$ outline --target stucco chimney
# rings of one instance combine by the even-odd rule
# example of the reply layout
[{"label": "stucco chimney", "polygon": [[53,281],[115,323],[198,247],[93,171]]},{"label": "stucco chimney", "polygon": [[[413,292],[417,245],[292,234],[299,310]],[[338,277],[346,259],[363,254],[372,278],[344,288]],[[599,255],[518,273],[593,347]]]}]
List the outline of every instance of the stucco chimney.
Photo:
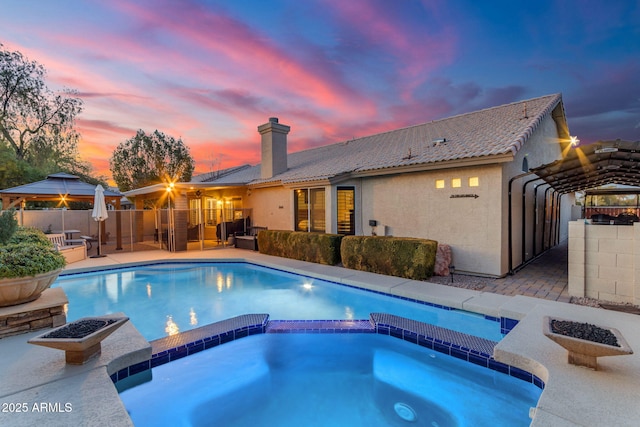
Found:
[{"label": "stucco chimney", "polygon": [[261,164],[261,178],[265,179],[270,178],[287,170],[287,135],[290,130],[290,126],[279,124],[278,118],[272,117],[269,122],[258,127],[258,131],[261,135],[261,149],[262,153]]}]

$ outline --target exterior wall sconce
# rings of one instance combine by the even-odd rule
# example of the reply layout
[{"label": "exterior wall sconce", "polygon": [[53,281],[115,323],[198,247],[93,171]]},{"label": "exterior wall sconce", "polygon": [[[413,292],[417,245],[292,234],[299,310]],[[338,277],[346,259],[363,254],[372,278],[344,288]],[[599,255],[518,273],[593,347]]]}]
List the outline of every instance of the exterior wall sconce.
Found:
[{"label": "exterior wall sconce", "polygon": [[376,228],[378,224],[377,220],[369,220],[369,226],[372,228],[371,233],[372,236],[376,236],[377,234],[375,230],[375,226]]}]

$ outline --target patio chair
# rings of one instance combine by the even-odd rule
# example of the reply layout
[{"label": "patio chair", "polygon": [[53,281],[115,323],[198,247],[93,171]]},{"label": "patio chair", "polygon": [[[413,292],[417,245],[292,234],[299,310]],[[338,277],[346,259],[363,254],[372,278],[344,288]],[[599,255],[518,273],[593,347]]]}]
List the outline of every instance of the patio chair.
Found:
[{"label": "patio chair", "polygon": [[66,259],[67,263],[71,263],[82,260],[87,259],[87,247],[85,239],[72,239],[70,240],[66,239],[64,234],[48,234],[47,237],[52,243],[55,249],[61,253]]}]

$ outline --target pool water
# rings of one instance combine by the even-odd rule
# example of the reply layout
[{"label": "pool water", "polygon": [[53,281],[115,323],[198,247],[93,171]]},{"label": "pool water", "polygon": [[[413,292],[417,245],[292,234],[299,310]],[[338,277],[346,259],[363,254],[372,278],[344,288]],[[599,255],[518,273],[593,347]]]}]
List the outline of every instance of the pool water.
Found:
[{"label": "pool water", "polygon": [[239,427],[336,426],[427,426],[432,427],[461,426],[526,426],[530,424],[529,409],[536,406],[541,390],[532,384],[395,338],[374,334],[263,334],[240,339],[155,368],[152,381],[122,392],[120,396],[136,426],[178,425]]},{"label": "pool water", "polygon": [[487,320],[482,316],[457,310],[447,310],[290,273],[246,263],[228,263],[181,263],[159,264],[62,276],[52,286],[63,288],[69,300],[67,319],[71,321],[84,317],[124,312],[147,340],[154,340],[243,314],[254,313],[268,313],[271,320],[317,320],[368,319],[371,312],[385,312],[497,341],[502,338],[499,322]]}]

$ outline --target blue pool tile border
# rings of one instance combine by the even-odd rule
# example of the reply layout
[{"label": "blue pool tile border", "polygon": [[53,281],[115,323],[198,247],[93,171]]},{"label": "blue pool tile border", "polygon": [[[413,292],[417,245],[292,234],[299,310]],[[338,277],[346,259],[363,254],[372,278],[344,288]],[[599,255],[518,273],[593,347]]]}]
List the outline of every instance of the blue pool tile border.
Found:
[{"label": "blue pool tile border", "polygon": [[269,321],[266,329],[266,333],[375,333],[375,325],[369,320],[276,320]]},{"label": "blue pool tile border", "polygon": [[507,335],[519,322],[518,320],[502,317],[498,319],[500,322],[500,324],[501,334]]},{"label": "blue pool tile border", "polygon": [[111,379],[115,383],[133,375],[138,374],[144,371],[182,358],[219,345],[252,335],[265,333],[269,314],[247,314],[225,320],[150,342],[152,349],[152,356],[149,360],[129,366],[111,375]]},{"label": "blue pool tile border", "polygon": [[371,313],[370,320],[269,320],[269,314],[246,314],[157,340],[151,341],[152,355],[150,360],[129,366],[110,376],[114,383],[164,364],[234,340],[253,335],[269,333],[374,333],[391,336],[477,365],[531,383],[543,390],[546,384],[538,377],[524,370],[496,361],[492,355],[497,342],[441,327],[386,313]]},{"label": "blue pool tile border", "polygon": [[[133,265],[117,266],[105,266],[93,268],[91,271],[83,271],[65,273],[64,271],[59,275],[62,277],[98,272],[123,270],[135,267],[140,267],[171,264],[248,264],[253,266],[304,277],[319,280],[341,286],[365,291],[384,296],[441,309],[450,311],[459,309],[440,304],[420,300],[370,289],[368,289],[324,278],[315,277],[270,266],[267,266],[245,260],[231,260],[215,261],[203,259],[180,259],[176,260],[167,260],[147,261],[143,263]],[[482,315],[485,320],[501,322],[501,333],[506,334],[512,327],[508,330],[502,327],[502,318],[488,315]],[[511,321],[513,319],[506,319]]]}]

